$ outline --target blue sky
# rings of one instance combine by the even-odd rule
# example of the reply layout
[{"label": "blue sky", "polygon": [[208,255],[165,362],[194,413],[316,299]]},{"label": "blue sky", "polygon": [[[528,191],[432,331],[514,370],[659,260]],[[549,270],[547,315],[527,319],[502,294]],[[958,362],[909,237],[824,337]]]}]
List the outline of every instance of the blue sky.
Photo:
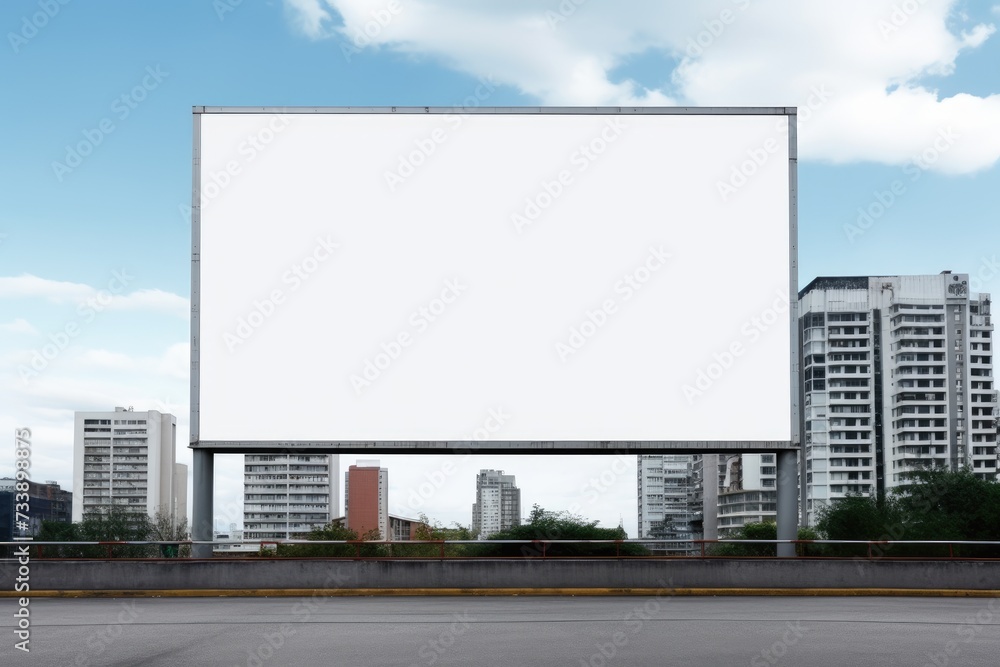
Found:
[{"label": "blue sky", "polygon": [[[1000,4],[949,1],[806,3],[736,0],[696,3],[515,0],[509,3],[385,0],[181,0],[165,3],[11,0],[0,5],[0,71],[7,102],[0,109],[4,135],[0,173],[4,205],[0,212],[0,431],[28,425],[36,434],[36,476],[71,486],[72,412],[124,405],[173,411],[186,431],[190,226],[182,208],[191,201],[192,105],[319,106],[460,105],[486,75],[500,83],[487,102],[494,106],[651,104],[799,106],[801,121],[799,177],[800,284],[820,275],[968,272],[980,291],[1000,292],[998,203],[1000,196],[1000,48],[994,26],[1000,22]],[[480,467],[501,467],[520,476],[526,504],[569,507],[593,475],[609,469],[608,460],[573,459],[563,486],[544,483],[532,462],[515,457],[470,462],[452,489],[421,508],[443,521],[468,522],[474,471]],[[628,472],[581,512],[606,524],[635,525],[634,473]],[[384,457],[398,498],[441,462]],[[236,459],[219,466],[219,505],[238,500],[240,472]],[[75,333],[41,371],[26,378],[20,371],[45,344],[56,344],[68,325]],[[857,227],[859,209],[868,210],[896,180],[906,189],[866,228]],[[93,151],[67,171],[67,148],[91,140]],[[950,138],[921,170],[910,159],[932,148],[943,131]],[[80,305],[103,296],[111,297],[99,310]],[[10,458],[0,457],[0,475],[13,471]],[[178,460],[191,461],[181,441]],[[356,39],[367,25],[371,39]]]}]

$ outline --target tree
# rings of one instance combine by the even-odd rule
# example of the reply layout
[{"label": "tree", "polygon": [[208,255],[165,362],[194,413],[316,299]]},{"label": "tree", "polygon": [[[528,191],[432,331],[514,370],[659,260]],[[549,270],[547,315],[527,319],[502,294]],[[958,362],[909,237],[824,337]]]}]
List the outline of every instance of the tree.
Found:
[{"label": "tree", "polygon": [[[910,538],[909,522],[904,509],[895,494],[868,496],[852,494],[821,508],[818,514],[817,530],[828,539],[837,540],[901,540]],[[868,552],[868,546],[843,544],[829,546],[832,554],[840,556],[865,556]],[[880,555],[895,548],[884,544],[880,548]]]},{"label": "tree", "polygon": [[[82,541],[79,532],[79,524],[50,520],[43,520],[37,539],[38,541],[67,542]],[[69,545],[53,546],[35,547],[41,550],[39,554],[48,557],[60,557],[77,558],[85,556],[83,547],[76,545]]]},{"label": "tree", "polygon": [[[588,521],[582,517],[565,511],[549,511],[536,504],[532,508],[526,523],[506,529],[490,536],[483,545],[476,545],[476,555],[539,557],[544,554],[548,556],[585,556],[646,555],[650,552],[639,544],[551,544],[557,540],[626,540],[627,535],[622,527],[604,528],[598,526],[599,521]],[[490,540],[531,540],[533,544],[503,544],[489,545]]]},{"label": "tree", "polygon": [[[421,541],[454,540],[475,540],[478,533],[470,527],[453,522],[452,527],[445,527],[435,520],[429,518],[422,512],[419,516],[419,523],[414,532],[414,540]],[[440,545],[394,543],[391,547],[391,554],[395,556],[441,558],[442,550]],[[450,557],[458,557],[468,555],[468,545],[450,544],[444,546],[444,555]]]},{"label": "tree", "polygon": [[[817,528],[829,539],[894,541],[901,540],[963,540],[1000,541],[1000,482],[978,478],[970,470],[950,471],[939,469],[929,469],[914,473],[908,484],[886,495],[873,497],[850,496],[837,500],[821,510]],[[921,556],[945,556],[949,554],[984,557],[1000,557],[1000,548],[954,545],[949,553],[948,545],[872,545],[872,555]],[[839,545],[831,549],[839,555],[868,555],[868,546]]]},{"label": "tree", "polygon": [[[359,554],[357,545],[343,544],[279,544],[276,551],[276,555],[284,557],[353,557]],[[312,541],[378,541],[382,538],[377,530],[372,530],[359,537],[357,532],[338,523],[332,522],[322,527],[313,529],[304,539]],[[381,545],[362,545],[359,553],[363,557],[373,557],[386,555],[387,549]]]},{"label": "tree", "polygon": [[[730,542],[716,544],[709,548],[708,554],[712,556],[727,557],[759,557],[776,556],[776,543],[761,543],[751,542],[742,544]],[[752,522],[745,524],[728,539],[741,540],[777,540],[777,525],[773,520],[763,522]],[[797,545],[796,553],[801,556],[817,556],[827,554],[822,545]],[[818,533],[810,528],[799,528],[796,539],[803,540],[819,539]]]},{"label": "tree", "polygon": [[[959,540],[992,541],[1000,540],[1000,482],[978,478],[970,469],[951,471],[939,469],[929,469],[913,474],[914,483],[898,490],[899,502],[909,525],[908,539],[921,540]],[[955,556],[1000,557],[1000,550],[995,547],[983,547],[956,545],[951,550]],[[933,548],[943,555],[948,554],[947,545],[934,548],[927,544],[920,549],[926,552]]]},{"label": "tree", "polygon": [[[80,541],[144,541],[150,539],[151,523],[149,516],[142,511],[135,511],[121,505],[111,505],[98,510],[85,513],[78,527]],[[136,558],[147,557],[157,550],[141,545],[122,545],[109,548],[103,546],[86,548],[87,553],[94,554],[90,557],[123,557]]]},{"label": "tree", "polygon": [[[79,542],[147,541],[151,539],[152,525],[148,516],[143,512],[136,512],[120,505],[113,505],[85,513],[80,523],[68,523],[53,521],[43,521],[37,541]],[[43,554],[47,557],[92,558],[122,557],[139,558],[154,555],[158,550],[154,547],[139,545],[118,545],[109,547],[102,545],[65,545],[57,547],[52,546],[44,547]]]},{"label": "tree", "polygon": [[[150,540],[157,541],[184,541],[190,539],[187,517],[181,517],[179,521],[173,512],[168,512],[161,507],[157,509],[150,526]],[[178,550],[178,545],[160,545],[161,556],[168,557],[175,557],[179,555],[185,557],[190,555],[190,545],[185,545]]]}]

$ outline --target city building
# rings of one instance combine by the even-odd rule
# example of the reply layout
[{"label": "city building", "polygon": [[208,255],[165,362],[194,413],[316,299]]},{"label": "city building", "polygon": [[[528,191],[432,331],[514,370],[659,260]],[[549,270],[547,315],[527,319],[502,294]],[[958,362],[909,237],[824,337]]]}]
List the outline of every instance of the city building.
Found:
[{"label": "city building", "polygon": [[746,524],[776,520],[776,471],[775,454],[746,453],[719,457],[725,459],[724,467],[725,471],[717,498],[717,528],[719,537],[731,536]]},{"label": "city building", "polygon": [[992,325],[989,294],[970,295],[968,275],[946,272],[936,275],[875,277],[817,277],[799,293],[799,307],[802,423],[801,428],[806,521],[813,526],[822,507],[851,493],[870,494],[886,492],[909,482],[912,473],[929,467],[952,469],[967,467],[980,477],[997,479],[997,396],[993,376]]},{"label": "city building", "polygon": [[325,526],[339,513],[339,457],[335,455],[299,454],[245,454],[244,459],[244,509],[243,538],[249,541],[264,540],[304,539],[314,528]]},{"label": "city building", "polygon": [[414,519],[396,516],[389,514],[389,520],[390,532],[388,540],[397,541],[404,541],[417,539],[416,533],[420,526],[425,524],[418,519]]},{"label": "city building", "polygon": [[[407,518],[389,514],[388,518],[389,532],[388,541],[407,541],[417,539],[417,532],[421,526],[426,526],[423,522],[418,519]],[[346,526],[347,518],[343,516],[333,519],[331,523],[342,527]]]},{"label": "city building", "polygon": [[476,500],[472,508],[472,528],[477,530],[481,539],[511,527],[520,525],[521,517],[521,500],[520,489],[516,487],[515,475],[503,475],[503,471],[491,470],[481,470],[476,480]]},{"label": "city building", "polygon": [[176,420],[173,415],[156,411],[137,412],[117,406],[113,412],[76,412],[74,442],[74,497],[72,516],[74,522],[81,521],[84,514],[106,508],[113,504],[144,512],[152,518],[159,511],[169,514],[178,522],[187,517],[187,466],[175,461]]},{"label": "city building", "polygon": [[[27,481],[27,510],[20,512],[27,520],[17,518],[16,506],[24,501],[17,502],[16,496],[22,492],[16,490],[17,479],[0,477],[0,542],[11,541],[15,535],[25,535],[38,536],[43,521],[53,521],[70,523],[72,518],[73,496],[72,492],[61,489],[57,482],[49,481],[42,483]],[[24,521],[24,527],[18,526],[18,520]],[[0,554],[5,550],[0,547]]]},{"label": "city building", "polygon": [[710,454],[694,455],[692,459],[692,531],[696,539],[713,540],[719,538],[718,523],[718,494],[726,488],[727,455],[715,453]]},{"label": "city building", "polygon": [[643,454],[638,456],[637,473],[638,507],[638,531],[640,539],[671,540],[664,543],[651,543],[650,548],[657,552],[678,554],[691,553],[699,548],[690,541],[697,538],[694,525],[700,520],[700,512],[696,511],[697,494],[694,482],[694,455],[649,455]]},{"label": "city building", "polygon": [[379,539],[393,539],[388,511],[388,469],[380,467],[380,460],[358,460],[356,464],[350,466],[345,476],[345,508],[346,528],[355,531],[360,537],[377,532]]},{"label": "city building", "polygon": [[259,548],[256,544],[246,545],[241,544],[244,538],[243,531],[237,528],[235,523],[231,523],[228,531],[213,531],[213,538],[216,543],[212,550],[216,552],[226,552],[257,551]]}]

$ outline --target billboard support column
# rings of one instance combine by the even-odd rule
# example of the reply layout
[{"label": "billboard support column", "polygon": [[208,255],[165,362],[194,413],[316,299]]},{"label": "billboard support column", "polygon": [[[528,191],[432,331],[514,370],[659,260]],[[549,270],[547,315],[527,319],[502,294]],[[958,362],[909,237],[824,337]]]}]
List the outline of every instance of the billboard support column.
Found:
[{"label": "billboard support column", "polygon": [[[798,498],[797,452],[793,449],[776,452],[777,472],[776,490],[777,494],[776,518],[777,526],[777,539],[793,540],[797,538],[798,516],[797,506]],[[777,557],[794,557],[796,553],[794,544],[777,544]]]},{"label": "billboard support column", "polygon": [[[192,539],[197,541],[202,540],[212,540],[214,536],[213,508],[214,482],[214,454],[211,450],[199,449],[193,449],[193,484]],[[194,544],[192,550],[192,557],[197,558],[212,558],[212,544]]]}]

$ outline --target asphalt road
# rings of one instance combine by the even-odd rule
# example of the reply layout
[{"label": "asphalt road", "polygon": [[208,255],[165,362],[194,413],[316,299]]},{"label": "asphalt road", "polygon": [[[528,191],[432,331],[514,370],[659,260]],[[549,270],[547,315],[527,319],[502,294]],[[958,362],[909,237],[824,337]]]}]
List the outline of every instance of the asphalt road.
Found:
[{"label": "asphalt road", "polygon": [[86,666],[113,665],[260,667],[278,665],[312,666],[559,665],[602,667],[612,665],[800,665],[814,667],[863,665],[921,667],[1000,666],[1000,599],[978,598],[595,597],[308,598],[35,599],[30,602],[30,653],[15,649],[16,599],[0,599],[0,665]]}]

